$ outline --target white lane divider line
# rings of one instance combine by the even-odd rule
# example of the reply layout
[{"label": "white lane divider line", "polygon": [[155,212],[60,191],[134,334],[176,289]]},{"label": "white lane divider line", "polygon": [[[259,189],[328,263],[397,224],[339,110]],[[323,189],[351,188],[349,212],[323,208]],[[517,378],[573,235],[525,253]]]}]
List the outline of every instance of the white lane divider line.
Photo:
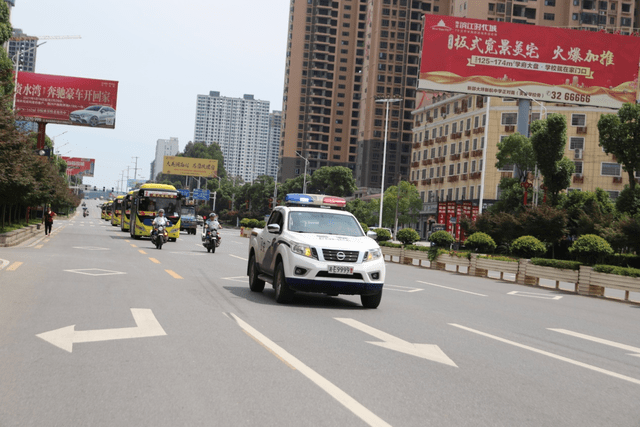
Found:
[{"label": "white lane divider line", "polygon": [[438,287],[459,292],[466,293],[478,296],[486,297],[487,295],[477,293],[463,290],[445,286],[427,282],[421,281],[416,281],[419,283],[425,284],[431,286]]},{"label": "white lane divider line", "polygon": [[301,373],[331,396],[370,426],[390,426],[390,425],[325,378],[307,366],[299,360],[255,329],[231,312],[230,315],[244,331],[284,362]]},{"label": "white lane divider line", "polygon": [[547,328],[548,330],[560,333],[587,340],[601,344],[606,345],[617,348],[627,351],[632,352],[627,355],[638,357],[640,357],[640,348],[604,339],[599,338],[576,332],[570,331],[565,329],[561,329]]},{"label": "white lane divider line", "polygon": [[532,347],[512,341],[460,325],[450,323],[449,325],[492,339],[517,347],[559,360],[565,362],[600,373],[636,384],[640,385],[640,380],[610,371],[591,365],[581,362],[562,356]]}]

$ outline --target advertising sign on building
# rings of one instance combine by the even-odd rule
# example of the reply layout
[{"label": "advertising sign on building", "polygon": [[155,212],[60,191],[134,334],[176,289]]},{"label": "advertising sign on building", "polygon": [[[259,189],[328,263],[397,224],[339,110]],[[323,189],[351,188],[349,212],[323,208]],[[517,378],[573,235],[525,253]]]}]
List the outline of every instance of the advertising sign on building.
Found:
[{"label": "advertising sign on building", "polygon": [[71,176],[94,177],[95,159],[83,158],[69,157],[61,156],[63,160],[65,160],[67,164],[67,169],[66,173]]},{"label": "advertising sign on building", "polygon": [[39,122],[106,128],[115,128],[118,81],[100,80],[72,77],[41,74],[26,72],[19,72],[16,90],[16,114],[21,120]]},{"label": "advertising sign on building", "polygon": [[599,32],[584,31],[426,14],[420,75],[419,88],[424,90],[466,93],[490,96],[517,98],[531,97],[540,101],[618,108],[624,103],[635,103],[638,98],[638,77],[640,53],[640,38]]},{"label": "advertising sign on building", "polygon": [[218,160],[180,157],[176,156],[164,156],[162,173],[166,174],[190,176],[209,177],[217,176]]}]

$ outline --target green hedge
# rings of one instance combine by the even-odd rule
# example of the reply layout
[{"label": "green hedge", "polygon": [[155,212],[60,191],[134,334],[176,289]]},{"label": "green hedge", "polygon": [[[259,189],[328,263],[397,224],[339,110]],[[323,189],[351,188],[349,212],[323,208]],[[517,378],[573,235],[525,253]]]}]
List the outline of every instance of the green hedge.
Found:
[{"label": "green hedge", "polygon": [[579,270],[581,263],[576,261],[571,261],[551,259],[539,258],[531,258],[530,262],[535,265],[556,268],[560,269],[575,270]]},{"label": "green hedge", "polygon": [[431,247],[419,245],[405,245],[405,249],[408,250],[414,250],[428,252],[430,248]]},{"label": "green hedge", "polygon": [[519,261],[519,259],[505,256],[491,255],[478,255],[478,258],[494,260],[498,261],[517,262]]},{"label": "green hedge", "polygon": [[613,254],[605,257],[603,264],[614,266],[634,268],[640,269],[640,256],[633,254]]},{"label": "green hedge", "polygon": [[380,241],[382,242],[378,242],[379,246],[391,247],[394,248],[402,248],[403,245],[386,241]]},{"label": "green hedge", "polygon": [[630,268],[615,266],[599,264],[593,267],[594,271],[608,274],[612,274],[636,278],[640,277],[640,269]]}]

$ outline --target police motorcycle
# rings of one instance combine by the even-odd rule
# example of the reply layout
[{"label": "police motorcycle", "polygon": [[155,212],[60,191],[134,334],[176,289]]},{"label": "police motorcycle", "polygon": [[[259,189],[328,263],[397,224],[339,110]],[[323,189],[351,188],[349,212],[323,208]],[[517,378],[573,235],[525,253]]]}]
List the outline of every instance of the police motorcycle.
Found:
[{"label": "police motorcycle", "polygon": [[[202,237],[202,242],[203,246],[207,249],[207,252],[215,253],[216,248],[220,246],[221,241],[221,237],[218,232],[215,228],[210,228],[206,222],[203,226]],[[212,213],[211,217],[213,220],[214,216]]]},{"label": "police motorcycle", "polygon": [[[168,233],[165,227],[171,225],[170,221],[166,220],[166,225],[153,224],[153,230],[151,233],[151,241],[155,246],[156,248],[161,250],[164,243],[168,242]],[[158,211],[164,213],[164,210],[160,209],[162,210]]]}]

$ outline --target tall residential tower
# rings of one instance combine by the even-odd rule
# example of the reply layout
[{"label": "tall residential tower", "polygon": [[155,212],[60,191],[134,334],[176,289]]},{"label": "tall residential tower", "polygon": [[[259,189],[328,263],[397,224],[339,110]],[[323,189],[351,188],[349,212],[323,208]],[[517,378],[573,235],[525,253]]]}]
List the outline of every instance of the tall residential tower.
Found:
[{"label": "tall residential tower", "polygon": [[245,95],[241,98],[232,98],[220,96],[220,92],[212,91],[207,95],[198,95],[197,100],[194,142],[203,142],[209,145],[215,142],[220,146],[224,157],[224,167],[229,177],[241,177],[246,182],[251,182],[259,176],[267,173],[269,137],[269,102],[254,99],[254,95]]}]

